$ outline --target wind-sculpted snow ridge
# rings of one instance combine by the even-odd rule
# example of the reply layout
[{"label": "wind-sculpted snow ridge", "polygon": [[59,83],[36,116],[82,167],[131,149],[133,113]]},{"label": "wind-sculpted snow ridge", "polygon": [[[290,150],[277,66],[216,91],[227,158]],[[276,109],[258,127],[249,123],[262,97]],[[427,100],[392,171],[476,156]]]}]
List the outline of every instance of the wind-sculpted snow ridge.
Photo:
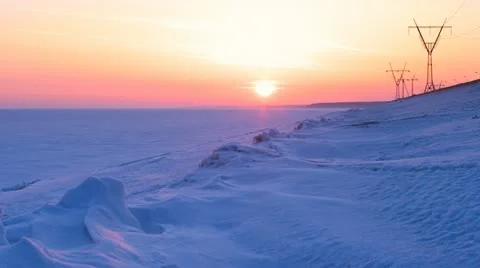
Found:
[{"label": "wind-sculpted snow ridge", "polygon": [[118,180],[107,178],[89,178],[77,187],[67,192],[57,205],[46,205],[31,215],[17,217],[4,221],[7,229],[6,236],[9,246],[0,248],[0,267],[141,267],[139,261],[139,251],[126,241],[133,237],[142,235],[141,225],[125,205],[123,184]]},{"label": "wind-sculpted snow ridge", "polygon": [[266,157],[276,157],[280,156],[279,153],[273,150],[269,150],[264,148],[260,148],[252,147],[235,143],[229,143],[224,145],[213,151],[212,155],[203,160],[200,164],[200,168],[209,167],[217,167],[237,165],[244,165],[253,162],[262,161]]},{"label": "wind-sculpted snow ridge", "polygon": [[276,129],[270,129],[267,131],[265,131],[253,137],[253,139],[252,143],[255,144],[256,144],[269,141],[273,138],[278,137],[282,134]]},{"label": "wind-sculpted snow ridge", "polygon": [[39,179],[36,180],[28,182],[23,182],[20,184],[15,185],[7,187],[2,188],[1,191],[6,192],[13,191],[17,191],[22,190],[40,181]]},{"label": "wind-sculpted snow ridge", "polygon": [[[90,178],[66,193],[56,205],[47,205],[33,213],[3,220],[4,229],[0,224],[0,243],[7,244],[0,247],[0,267],[323,267],[477,267],[480,262],[480,150],[480,85],[469,85],[359,110],[354,109],[304,121],[290,133],[268,130],[254,137],[252,144],[228,143],[213,151],[194,172],[161,185],[145,183],[142,179],[125,182],[127,194],[136,193],[126,200],[122,182],[115,179]],[[133,164],[124,167],[130,172],[135,172]]]},{"label": "wind-sculpted snow ridge", "polygon": [[328,121],[329,120],[324,117],[319,118],[321,119],[306,119],[298,123],[294,128],[294,130],[309,129],[315,128]]}]

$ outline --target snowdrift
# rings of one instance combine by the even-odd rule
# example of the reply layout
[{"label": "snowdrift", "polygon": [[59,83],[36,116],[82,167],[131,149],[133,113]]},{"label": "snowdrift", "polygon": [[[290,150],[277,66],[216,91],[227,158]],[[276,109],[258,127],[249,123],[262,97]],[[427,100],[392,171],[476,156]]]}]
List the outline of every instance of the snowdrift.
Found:
[{"label": "snowdrift", "polygon": [[[279,153],[272,150],[269,150],[247,146],[235,143],[230,143],[220,147],[213,152],[212,155],[203,160],[200,164],[200,168],[211,167],[219,167],[229,165],[233,165],[236,163],[242,165],[248,164],[249,162],[253,162],[260,161],[265,158],[278,157]],[[265,136],[262,138],[264,142],[267,138]],[[259,135],[265,135],[264,133]]]},{"label": "snowdrift", "polygon": [[[228,143],[215,150],[200,163],[197,170],[185,177],[175,178],[165,185],[144,185],[143,195],[136,185],[144,183],[141,179],[124,183],[113,178],[89,178],[75,188],[70,190],[54,205],[46,205],[34,212],[2,219],[0,226],[0,267],[293,267],[476,267],[480,261],[480,97],[480,84],[469,84],[464,86],[363,109],[353,109],[299,122],[290,134],[271,129],[253,137],[252,144]],[[124,185],[135,185],[135,198],[128,198],[129,188]]]},{"label": "snowdrift", "polygon": [[[123,184],[118,180],[106,178],[89,178],[77,187],[67,192],[57,205],[46,205],[31,215],[18,217],[4,221],[7,226],[6,238],[11,247],[0,248],[0,262],[3,267],[57,267],[73,266],[80,264],[89,264],[93,267],[104,264],[117,267],[126,265],[126,260],[130,260],[130,265],[137,266],[135,250],[125,241],[124,232],[141,232],[141,225],[125,205]],[[81,254],[73,254],[68,250],[75,248],[93,248],[100,253],[92,258],[87,258],[88,251]],[[121,262],[118,256],[125,257]]]}]

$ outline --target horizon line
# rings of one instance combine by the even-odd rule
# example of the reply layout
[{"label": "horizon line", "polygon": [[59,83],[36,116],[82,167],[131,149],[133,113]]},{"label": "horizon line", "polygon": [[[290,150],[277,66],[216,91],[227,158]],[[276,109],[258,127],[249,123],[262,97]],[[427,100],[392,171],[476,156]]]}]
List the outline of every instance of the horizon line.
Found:
[{"label": "horizon line", "polygon": [[327,102],[317,102],[306,104],[281,104],[259,105],[192,105],[184,106],[186,105],[172,106],[138,107],[126,106],[110,107],[106,106],[92,107],[87,106],[67,107],[26,107],[22,106],[14,107],[4,107],[0,106],[0,110],[145,110],[190,109],[223,109],[227,108],[236,109],[263,108],[316,108],[312,106],[319,105],[334,105],[357,104],[363,104],[388,102],[388,100],[377,100],[373,101],[349,101]]}]

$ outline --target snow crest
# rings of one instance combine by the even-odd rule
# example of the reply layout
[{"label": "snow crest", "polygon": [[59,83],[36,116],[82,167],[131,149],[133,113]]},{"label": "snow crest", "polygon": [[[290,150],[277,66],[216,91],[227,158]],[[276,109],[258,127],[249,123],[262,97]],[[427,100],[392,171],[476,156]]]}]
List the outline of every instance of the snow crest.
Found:
[{"label": "snow crest", "polygon": [[266,157],[278,157],[279,153],[273,150],[248,146],[237,143],[229,143],[222,146],[213,151],[211,155],[203,160],[200,164],[200,168],[206,168],[210,167],[216,168],[226,166],[243,165],[254,162],[261,161]]},{"label": "snow crest", "polygon": [[265,131],[253,137],[253,144],[261,143],[264,142],[272,140],[270,139],[272,138],[280,136],[280,132],[276,129],[270,129],[267,131]]},{"label": "snow crest", "polygon": [[[6,238],[11,246],[0,248],[0,267],[73,267],[76,262],[86,262],[95,267],[105,265],[105,263],[123,266],[130,261],[134,266],[137,258],[136,250],[126,243],[124,233],[129,232],[141,232],[141,225],[125,205],[123,184],[117,180],[109,178],[87,178],[87,179],[77,187],[68,191],[57,205],[47,205],[36,211],[32,215],[13,218],[5,221],[7,229]],[[83,259],[76,259],[80,257],[70,253],[68,249],[77,249],[82,247],[95,249],[96,254],[91,258]]]}]

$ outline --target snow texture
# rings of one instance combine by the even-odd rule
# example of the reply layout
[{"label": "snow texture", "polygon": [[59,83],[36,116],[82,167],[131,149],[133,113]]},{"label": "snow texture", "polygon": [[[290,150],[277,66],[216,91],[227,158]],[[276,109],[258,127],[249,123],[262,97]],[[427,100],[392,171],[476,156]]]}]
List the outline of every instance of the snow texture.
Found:
[{"label": "snow texture", "polygon": [[3,225],[2,218],[3,214],[3,210],[0,206],[0,246],[8,244],[7,243],[7,241],[5,237],[5,227]]},{"label": "snow texture", "polygon": [[[148,175],[164,156],[142,159],[114,170],[118,178],[90,177],[63,195],[55,205],[46,204],[33,212],[1,218],[0,232],[0,267],[303,267],[477,267],[480,262],[480,119],[480,85],[472,84],[360,110],[356,109],[334,113],[300,122],[290,134],[268,129],[253,138],[253,144],[231,142],[219,147],[201,162],[198,168],[184,176],[165,179]],[[170,159],[172,165],[183,159]],[[23,191],[9,193],[19,197]]]},{"label": "snow texture", "polygon": [[19,184],[13,186],[7,187],[5,187],[1,189],[3,192],[16,191],[22,190],[40,181],[41,180],[33,180],[35,181],[27,182],[23,182]]},{"label": "snow texture", "polygon": [[276,129],[270,129],[267,131],[265,131],[253,137],[253,144],[255,144],[268,141],[273,138],[278,137],[280,136],[280,132]]}]

